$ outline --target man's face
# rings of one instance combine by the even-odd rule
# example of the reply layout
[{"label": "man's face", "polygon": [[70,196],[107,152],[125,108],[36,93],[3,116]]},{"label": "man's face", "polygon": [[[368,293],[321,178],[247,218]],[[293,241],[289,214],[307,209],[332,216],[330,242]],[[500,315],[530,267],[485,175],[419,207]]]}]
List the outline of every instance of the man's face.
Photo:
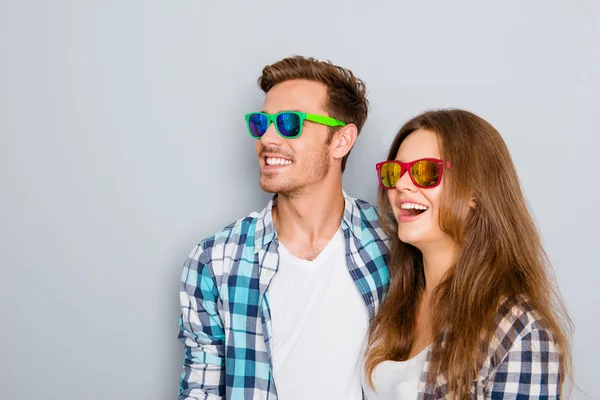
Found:
[{"label": "man's face", "polygon": [[[301,135],[297,138],[289,139],[281,137],[277,132],[274,124],[270,125],[264,135],[256,143],[256,148],[260,173],[260,184],[262,189],[268,192],[292,196],[304,193],[309,187],[322,181],[328,174],[331,160],[329,152],[330,146],[326,143],[328,138],[329,130],[327,126],[309,121],[305,121]],[[277,84],[267,93],[262,111],[268,113],[276,113],[282,111],[298,111],[321,115],[328,115],[324,109],[327,99],[327,91],[326,86],[320,83],[306,80],[292,80]]]}]

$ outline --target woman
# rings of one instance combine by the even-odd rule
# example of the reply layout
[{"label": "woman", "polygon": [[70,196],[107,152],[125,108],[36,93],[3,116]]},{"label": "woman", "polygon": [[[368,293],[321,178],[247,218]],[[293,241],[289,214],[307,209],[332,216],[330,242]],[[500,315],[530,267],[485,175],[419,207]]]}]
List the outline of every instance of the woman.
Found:
[{"label": "woman", "polygon": [[[506,146],[498,132],[480,117],[463,110],[426,111],[403,126],[392,143],[387,161],[377,164],[380,187],[378,199],[381,223],[391,238],[390,264],[391,284],[385,302],[371,324],[365,362],[364,389],[368,400],[424,398],[559,398],[566,375],[570,377],[571,357],[568,336],[571,330],[571,322],[560,298],[537,231],[527,208],[514,166]],[[551,165],[539,165],[540,173]]]}]

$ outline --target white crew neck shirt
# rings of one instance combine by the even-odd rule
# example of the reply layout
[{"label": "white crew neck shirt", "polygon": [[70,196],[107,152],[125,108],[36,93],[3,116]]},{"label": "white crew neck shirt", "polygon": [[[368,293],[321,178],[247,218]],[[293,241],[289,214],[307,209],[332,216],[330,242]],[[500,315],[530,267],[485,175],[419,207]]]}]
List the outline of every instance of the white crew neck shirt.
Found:
[{"label": "white crew neck shirt", "polygon": [[420,379],[422,374],[429,346],[409,360],[397,362],[395,361],[386,361],[382,362],[376,366],[373,372],[373,382],[374,388],[369,385],[363,368],[361,374],[366,400],[412,400],[418,398],[418,391]]},{"label": "white crew neck shirt", "polygon": [[289,252],[283,244],[279,243],[279,268],[270,284],[267,294],[270,307],[272,332],[271,341],[274,380],[279,398],[285,400],[362,400],[360,372],[362,347],[368,330],[369,318],[367,308],[356,284],[350,274],[347,266],[344,234],[341,228],[314,261],[301,260]]}]

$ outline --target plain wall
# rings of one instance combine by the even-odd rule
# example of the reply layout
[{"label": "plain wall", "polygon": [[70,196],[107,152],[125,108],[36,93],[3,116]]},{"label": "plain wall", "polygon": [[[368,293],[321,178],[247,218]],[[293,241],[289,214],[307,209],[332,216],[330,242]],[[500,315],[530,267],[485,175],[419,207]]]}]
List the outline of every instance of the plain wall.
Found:
[{"label": "plain wall", "polygon": [[[265,205],[269,197],[259,189],[254,143],[245,130],[243,114],[261,108],[263,95],[255,83],[263,66],[291,54],[315,56],[350,68],[367,83],[372,112],[350,157],[344,180],[347,193],[373,202],[377,188],[374,164],[384,158],[391,140],[404,121],[427,108],[464,107],[486,118],[502,133],[510,149],[576,328],[574,340],[575,383],[592,398],[600,398],[597,377],[600,290],[598,286],[598,149],[600,145],[600,3],[593,1],[468,2],[328,1],[84,1],[0,0],[0,399],[176,399],[183,350],[178,341],[178,289],[181,267],[193,245],[225,225]],[[586,398],[576,391],[572,398]]]}]

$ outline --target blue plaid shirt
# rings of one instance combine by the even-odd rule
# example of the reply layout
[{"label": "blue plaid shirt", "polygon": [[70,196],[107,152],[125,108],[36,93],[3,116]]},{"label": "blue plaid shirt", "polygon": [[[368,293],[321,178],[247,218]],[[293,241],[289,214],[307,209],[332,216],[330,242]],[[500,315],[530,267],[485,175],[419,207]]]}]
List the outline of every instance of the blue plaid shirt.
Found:
[{"label": "blue plaid shirt", "polygon": [[[181,377],[179,399],[260,399],[277,400],[277,394],[272,372],[270,341],[271,337],[271,317],[267,289],[279,265],[278,241],[272,218],[273,199],[262,212],[249,215],[203,241],[192,250],[183,268],[180,298],[182,312],[179,337],[185,347],[184,370]],[[346,257],[349,272],[356,284],[371,317],[375,314],[387,290],[389,283],[387,264],[387,239],[378,223],[375,207],[366,202],[351,198],[344,193],[345,205],[342,227],[345,239]]]},{"label": "blue plaid shirt", "polygon": [[[560,382],[561,357],[552,334],[544,325],[543,321],[537,314],[534,308],[523,295],[504,299],[498,308],[495,318],[495,331],[488,346],[487,354],[477,377],[473,382],[469,399],[534,399],[553,400],[560,399]],[[456,398],[454,394],[449,392],[447,376],[443,374],[438,376],[434,383],[426,382],[432,355],[429,349],[419,385],[419,399],[428,400]]]}]

